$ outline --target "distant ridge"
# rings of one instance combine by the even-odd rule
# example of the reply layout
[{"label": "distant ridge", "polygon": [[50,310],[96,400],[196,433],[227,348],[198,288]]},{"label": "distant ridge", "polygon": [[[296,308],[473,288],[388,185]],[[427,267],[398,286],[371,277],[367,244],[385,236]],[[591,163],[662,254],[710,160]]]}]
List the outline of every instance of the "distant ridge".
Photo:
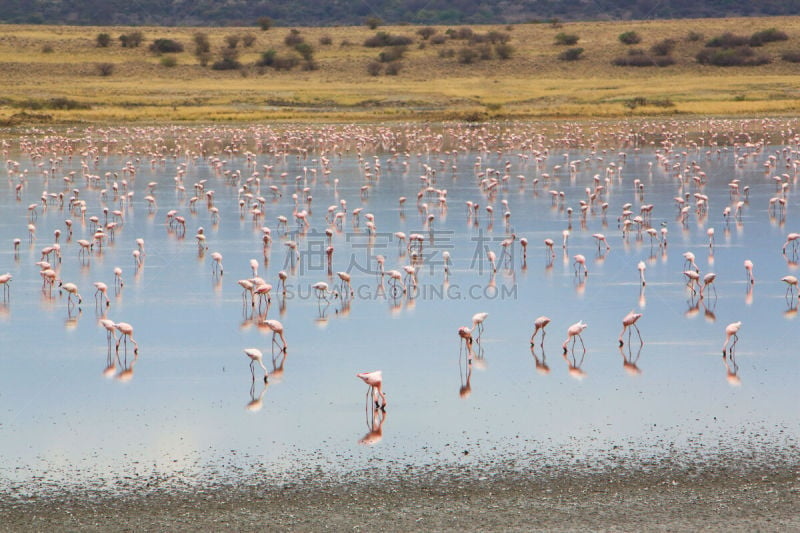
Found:
[{"label": "distant ridge", "polygon": [[389,24],[438,25],[530,23],[556,20],[565,21],[675,19],[691,18],[800,15],[800,0],[488,0],[317,0],[313,2],[289,0],[0,0],[0,23],[75,25],[220,26],[255,26],[259,17],[269,17],[277,26],[300,26],[360,25],[370,16]]}]

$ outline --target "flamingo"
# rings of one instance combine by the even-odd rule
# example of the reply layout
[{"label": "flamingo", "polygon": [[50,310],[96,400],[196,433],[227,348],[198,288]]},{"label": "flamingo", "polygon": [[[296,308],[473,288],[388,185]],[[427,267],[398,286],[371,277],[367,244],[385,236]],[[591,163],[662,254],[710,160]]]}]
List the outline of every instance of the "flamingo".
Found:
[{"label": "flamingo", "polygon": [[750,284],[754,284],[753,267],[753,262],[749,259],[744,261],[744,265],[746,272],[747,280]]},{"label": "flamingo", "polygon": [[13,277],[10,273],[6,273],[0,276],[0,283],[3,287],[3,296],[5,302],[7,295],[10,299],[10,286],[9,284]]},{"label": "flamingo", "polygon": [[477,327],[478,331],[478,335],[479,337],[483,330],[483,323],[488,316],[488,312],[480,312],[473,315],[472,320],[473,325],[469,332],[473,332]]},{"label": "flamingo", "polygon": [[584,276],[588,276],[588,270],[586,266],[586,261],[585,257],[581,254],[577,254],[573,257],[574,261],[573,265],[575,268],[575,276],[579,275],[580,271],[583,271]]},{"label": "flamingo", "polygon": [[212,265],[212,275],[223,275],[222,254],[218,252],[211,252],[211,258],[213,262]]},{"label": "flamingo", "polygon": [[640,276],[641,285],[644,287],[646,284],[645,275],[646,265],[644,261],[640,261],[637,266]]},{"label": "flamingo", "polygon": [[728,325],[725,330],[726,336],[725,342],[722,348],[723,358],[726,354],[726,350],[729,342],[733,338],[733,343],[731,344],[730,351],[732,352],[735,345],[738,341],[738,332],[742,324],[741,320]]},{"label": "flamingo", "polygon": [[107,293],[107,285],[102,282],[94,282],[94,287],[96,288],[95,297],[96,302],[99,294],[101,306],[104,299],[106,307],[110,306],[110,300]]},{"label": "flamingo", "polygon": [[571,339],[573,343],[573,349],[575,344],[576,340],[575,338],[579,339],[585,352],[585,346],[582,339],[581,332],[586,329],[587,325],[581,321],[579,321],[568,328],[567,334],[567,338],[562,345],[563,352],[566,354],[567,352],[567,345]]},{"label": "flamingo", "polygon": [[[639,336],[641,342],[643,343],[640,332],[636,323],[642,315],[641,313],[635,313],[632,309],[622,320],[623,325],[623,329],[619,337],[619,345],[621,348],[624,344],[623,339],[622,339],[625,332],[628,328],[633,327],[636,331]],[[629,329],[629,343],[631,333]]]},{"label": "flamingo", "polygon": [[259,349],[255,348],[245,348],[244,352],[251,360],[250,366],[251,370],[252,378],[254,381],[254,366],[257,361],[258,363],[265,372],[264,377],[264,383],[268,383],[268,372],[266,367],[263,363],[263,354]]},{"label": "flamingo", "polygon": [[68,283],[59,282],[59,287],[68,293],[68,304],[72,304],[72,296],[75,296],[78,302],[78,304],[82,303],[82,299],[78,291],[77,286],[73,283],[68,282]]},{"label": "flamingo", "polygon": [[[364,381],[369,387],[367,393],[367,397],[368,399],[371,392],[376,408],[379,408],[384,411],[387,404],[385,395],[382,390],[382,371],[380,370],[369,372],[362,372],[355,375]],[[381,403],[378,402],[378,397],[381,397]]]},{"label": "flamingo", "polygon": [[544,338],[546,334],[545,327],[550,323],[551,319],[546,316],[540,316],[534,321],[534,325],[535,329],[530,339],[530,343],[533,347],[534,343],[534,339],[538,331],[541,329],[542,333],[541,345],[543,345]]},{"label": "flamingo", "polygon": [[283,345],[281,350],[285,352],[288,346],[285,339],[284,334],[284,328],[281,322],[277,320],[271,319],[266,319],[261,323],[265,325],[273,332],[272,341],[273,344],[277,344],[274,336],[279,335],[279,336]]},{"label": "flamingo", "polygon": [[[780,279],[787,284],[787,288],[786,295],[787,299],[794,296],[794,291],[798,289],[798,277],[791,275],[787,275]],[[800,297],[800,293],[798,296]]]},{"label": "flamingo", "polygon": [[133,327],[128,323],[120,322],[113,325],[121,334],[119,338],[116,343],[116,350],[118,354],[120,342],[125,338],[124,345],[127,351],[127,341],[129,338],[134,345],[134,354],[138,354],[138,343],[134,340],[133,335]]}]

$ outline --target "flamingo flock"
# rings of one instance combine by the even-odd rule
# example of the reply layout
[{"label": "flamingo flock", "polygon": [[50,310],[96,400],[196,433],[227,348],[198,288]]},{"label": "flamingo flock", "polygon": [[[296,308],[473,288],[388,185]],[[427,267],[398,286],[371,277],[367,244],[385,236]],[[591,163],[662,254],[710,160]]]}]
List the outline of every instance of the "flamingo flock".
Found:
[{"label": "flamingo flock", "polygon": [[[799,135],[786,133],[776,149],[762,139],[738,138],[724,147],[715,136],[699,140],[665,132],[663,125],[642,123],[635,139],[619,130],[604,140],[617,139],[620,152],[599,148],[598,135],[571,125],[563,136],[548,137],[531,129],[475,128],[449,124],[439,129],[364,127],[319,128],[143,128],[134,135],[120,127],[75,136],[38,134],[4,141],[7,193],[17,205],[18,235],[8,242],[17,263],[25,240],[36,255],[43,298],[54,300],[53,289],[65,295],[68,318],[77,319],[81,312],[80,279],[62,280],[64,263],[88,275],[106,258],[116,261],[122,247],[137,280],[149,269],[144,239],[125,228],[137,217],[145,217],[148,231],[159,231],[177,247],[183,247],[188,224],[193,257],[203,264],[216,287],[241,288],[243,318],[271,336],[271,352],[285,358],[288,346],[283,322],[269,316],[275,299],[282,318],[287,308],[287,284],[298,283],[316,257],[326,278],[309,285],[317,301],[318,321],[326,324],[328,308],[334,306],[336,317],[348,315],[354,305],[371,305],[358,289],[369,280],[370,295],[380,296],[393,313],[414,307],[428,284],[444,287],[474,275],[487,290],[506,280],[541,267],[543,277],[554,270],[559,232],[564,265],[579,296],[591,288],[607,257],[627,253],[635,265],[618,275],[639,285],[638,306],[623,317],[618,347],[630,346],[634,332],[644,347],[638,324],[652,281],[645,282],[645,271],[661,257],[666,262],[668,226],[686,236],[692,223],[702,229],[709,268],[727,238],[758,212],[783,228],[800,165],[792,146],[800,141]],[[702,305],[711,316],[717,299],[735,281],[711,271],[703,273],[698,262],[699,248],[683,252],[684,266],[668,273],[647,271],[657,283],[686,284],[690,312]],[[116,305],[109,292],[123,299],[123,267],[113,266],[114,278],[93,281],[97,319],[118,357],[130,341],[138,358],[139,346],[130,323],[108,319]],[[763,159],[765,181],[744,184],[736,177],[728,183],[727,204],[718,206],[708,194],[706,170],[724,157],[732,157],[738,170]],[[489,312],[478,312],[458,332],[461,352],[466,347],[468,366],[481,360],[481,342]],[[243,247],[255,257],[246,263],[229,262],[230,249],[215,230],[226,223],[241,227]],[[558,224],[546,228],[514,227],[523,217],[511,214],[524,201],[526,208],[546,210]],[[796,269],[800,250],[800,233],[789,232],[774,248],[774,259]],[[386,412],[381,370],[356,374],[367,384],[371,407]],[[442,242],[453,217],[477,239],[469,262],[460,242]],[[2,263],[3,306],[13,306],[11,280],[20,285],[26,271]],[[562,353],[575,355],[578,344],[586,352],[582,334],[589,326],[581,320],[567,327]],[[540,368],[535,342],[543,350],[549,317],[535,318],[529,344]],[[785,283],[788,310],[796,310],[799,299],[797,276],[789,275],[763,283]],[[648,174],[630,178],[622,174],[630,157],[651,157]],[[254,381],[256,363],[264,370],[264,383],[269,377],[261,347],[244,348]],[[649,194],[660,186],[675,189],[674,206],[650,203]],[[390,210],[379,208],[377,199],[387,182],[401,194]],[[726,327],[723,356],[730,356],[739,339],[740,321]],[[755,283],[753,260],[741,256],[750,301]],[[528,260],[528,246],[543,246],[543,266]],[[773,187],[769,204],[751,205],[751,196]],[[466,211],[448,212],[452,196],[466,197]],[[346,176],[341,169],[345,160],[355,161],[357,176]],[[148,172],[161,176],[137,189],[137,177]],[[534,316],[530,302],[516,302],[516,313]],[[577,157],[570,147],[591,146],[587,156]],[[644,155],[639,137],[649,139],[653,150]],[[332,197],[329,207],[318,207],[319,198]],[[251,399],[259,407],[266,388]],[[580,375],[580,365],[573,361],[569,372]],[[231,271],[244,273],[239,280],[228,280]],[[556,302],[537,302],[536,307],[556,306]],[[635,366],[631,355],[623,353],[626,364]],[[383,418],[369,429],[379,433]],[[485,242],[476,238],[500,233]]]}]

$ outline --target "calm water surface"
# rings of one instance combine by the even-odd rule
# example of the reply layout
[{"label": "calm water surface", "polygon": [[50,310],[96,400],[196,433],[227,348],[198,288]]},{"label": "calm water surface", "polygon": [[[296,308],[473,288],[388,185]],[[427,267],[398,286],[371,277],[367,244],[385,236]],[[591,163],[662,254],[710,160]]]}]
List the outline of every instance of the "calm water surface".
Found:
[{"label": "calm water surface", "polygon": [[[713,454],[758,442],[776,446],[795,445],[800,435],[796,405],[798,372],[796,298],[786,300],[783,276],[797,273],[791,246],[780,254],[797,209],[794,168],[784,165],[797,154],[781,145],[709,148],[677,143],[661,165],[654,145],[609,144],[608,151],[579,149],[558,138],[520,147],[502,143],[465,146],[445,137],[443,151],[424,151],[422,141],[392,157],[390,140],[349,138],[324,154],[312,142],[307,155],[268,153],[309,139],[277,140],[245,132],[256,163],[250,167],[244,149],[225,153],[231,134],[161,130],[146,144],[147,132],[122,134],[107,155],[79,155],[103,144],[101,132],[73,132],[75,156],[57,163],[49,179],[42,174],[61,153],[45,149],[34,160],[15,137],[8,140],[8,158],[20,164],[5,166],[0,194],[0,271],[13,274],[10,297],[0,308],[0,476],[8,483],[33,483],[41,479],[77,483],[157,472],[192,477],[210,469],[222,477],[257,466],[288,475],[300,463],[331,471],[364,469],[385,461],[400,464],[480,461],[488,457],[538,454],[539,460],[557,463],[623,449],[638,456]],[[78,188],[90,215],[103,216],[103,207],[124,211],[114,239],[82,262],[77,239],[92,239],[92,225],[56,202],[37,210],[35,242],[28,243],[29,204],[39,203],[43,191],[70,194]],[[282,321],[289,347],[285,355],[270,349],[271,333],[244,302],[237,280],[252,277],[250,258],[259,261],[259,275],[277,287],[279,270],[289,272],[285,299],[276,288],[266,317]],[[379,288],[375,255],[386,256],[386,269],[401,269],[412,261],[393,234],[398,231],[425,235],[416,296]],[[42,248],[52,244],[54,229],[62,230],[59,279],[77,284],[84,303],[70,310],[65,293],[43,291],[38,265]],[[359,443],[369,432],[366,387],[354,374],[381,368],[388,405],[381,432],[370,447]],[[627,202],[636,216],[642,204],[653,204],[651,227],[668,229],[666,249],[633,231],[625,240],[617,220]],[[133,324],[140,350],[108,354],[105,331],[97,322],[104,317]],[[716,272],[716,296],[692,297],[683,275],[685,251],[694,252],[701,275]],[[240,216],[240,189],[255,168],[260,173],[265,218],[254,224],[248,206]],[[336,271],[350,271],[356,295],[346,303],[330,295],[330,305],[318,301],[310,286],[318,281],[337,285]],[[470,370],[456,331],[478,312],[489,312]],[[675,196],[707,194],[708,215],[679,220]],[[299,232],[293,217],[293,192],[302,200],[304,186],[313,198],[307,231]],[[777,194],[773,177],[788,173],[787,215],[771,215],[768,200]],[[258,366],[254,383],[244,349],[260,347],[272,376],[265,389]],[[622,317],[636,310],[642,338],[618,348]],[[582,337],[586,347],[561,354],[567,328],[580,319],[589,324]],[[580,204],[597,175],[605,190],[582,224]],[[743,322],[733,357],[720,356],[727,324]],[[216,222],[202,197],[191,211],[189,199],[202,179],[220,213]],[[535,317],[550,316],[544,346],[529,347]],[[127,207],[112,200],[114,175],[135,193]],[[341,230],[326,223],[327,210],[347,201],[347,215]],[[108,283],[111,305],[103,312],[93,299],[95,280]],[[168,227],[165,214],[173,208],[187,220],[185,238]],[[325,228],[334,228],[333,277],[327,276]],[[447,211],[439,208],[436,194],[416,198],[427,185],[447,191]],[[138,237],[146,240],[144,265],[136,271],[132,254]],[[589,276],[575,276],[572,256],[584,254]],[[223,254],[224,275],[212,276],[211,251]],[[604,232],[612,249],[600,255],[592,234]],[[270,226],[274,242],[264,258],[261,225]],[[516,235],[510,260],[502,260],[501,240]],[[739,219],[724,220],[723,209],[743,201]],[[750,291],[742,262],[753,260],[756,282]],[[285,241],[296,240],[301,259],[294,267]],[[494,176],[498,181],[493,196],[481,188],[481,180]],[[728,183],[735,179],[750,195],[730,196]],[[194,237],[203,226],[209,250],[200,252]],[[198,147],[185,139],[206,139],[206,155],[194,158]],[[113,268],[123,269],[124,288],[115,291]],[[377,235],[368,235],[365,213],[374,213]],[[556,259],[549,261],[543,239],[554,239]],[[638,262],[646,262],[646,288],[639,286]],[[81,161],[100,182],[87,187]],[[496,275],[485,257],[489,249],[499,257]],[[278,230],[278,215],[289,217],[289,235]],[[467,217],[466,201],[480,203],[477,217]],[[446,282],[442,254],[447,250],[453,262]],[[47,136],[43,131],[26,137],[42,147]],[[67,240],[64,218],[74,219],[72,240]],[[549,190],[564,192],[564,201],[554,206]],[[519,237],[530,241],[524,265]],[[571,227],[567,250],[562,249],[562,231]],[[150,213],[145,195],[154,195],[158,206]],[[707,229],[715,229],[713,253],[708,247]],[[351,222],[354,209],[362,207],[358,228]],[[122,172],[128,161],[136,168],[135,178]],[[174,180],[184,166],[182,194]],[[421,202],[435,218],[430,229]],[[246,408],[261,397],[261,410]],[[704,173],[704,186],[691,179]],[[215,171],[215,156],[226,163]],[[401,211],[397,197],[409,198]],[[764,167],[776,155],[777,167]],[[13,238],[23,240],[17,254]]]}]

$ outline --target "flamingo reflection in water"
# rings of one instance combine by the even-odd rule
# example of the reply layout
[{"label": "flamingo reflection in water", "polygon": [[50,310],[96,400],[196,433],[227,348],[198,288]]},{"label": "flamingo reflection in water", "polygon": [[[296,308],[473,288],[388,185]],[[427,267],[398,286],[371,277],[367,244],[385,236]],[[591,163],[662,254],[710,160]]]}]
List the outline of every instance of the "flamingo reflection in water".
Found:
[{"label": "flamingo reflection in water", "polygon": [[359,444],[368,446],[378,444],[382,438],[383,428],[387,415],[385,409],[377,407],[369,410],[369,402],[367,406],[366,423],[368,431],[358,442]]},{"label": "flamingo reflection in water", "polygon": [[551,372],[550,368],[547,364],[546,357],[544,350],[543,343],[539,346],[542,348],[541,358],[537,355],[536,350],[536,346],[532,343],[530,347],[531,354],[534,359],[536,371],[542,375],[547,375]]},{"label": "flamingo reflection in water", "polygon": [[728,356],[723,356],[723,362],[725,366],[726,370],[726,379],[731,386],[741,386],[741,380],[738,374],[739,369],[735,354],[733,350],[731,350]]},{"label": "flamingo reflection in water", "polygon": [[[458,331],[460,339],[459,356],[459,367],[460,381],[459,396],[463,399],[469,398],[471,392],[471,379],[473,358],[476,356],[472,350],[473,340],[470,328],[465,327],[461,327]],[[466,344],[466,353],[463,349],[464,344]],[[462,352],[464,355],[462,358]]]},{"label": "flamingo reflection in water", "polygon": [[629,343],[626,348],[621,345],[618,348],[623,358],[623,368],[630,376],[639,376],[642,372],[638,365],[638,361],[640,357],[643,346],[643,343],[639,345],[637,352],[634,357],[631,344]]},{"label": "flamingo reflection in water", "polygon": [[[375,407],[384,410],[387,404],[386,397],[382,390],[382,370],[377,370],[375,371],[358,373],[356,376],[364,381],[369,386],[367,392],[367,407],[370,403],[369,398],[371,393]],[[381,401],[379,402],[379,397]]]},{"label": "flamingo reflection in water", "polygon": [[263,398],[269,386],[269,382],[265,379],[263,387],[257,394],[256,389],[255,381],[253,378],[250,388],[250,401],[245,405],[245,409],[251,412],[257,412],[261,410],[263,406]]},{"label": "flamingo reflection in water", "polygon": [[584,362],[586,352],[585,347],[581,352],[579,358],[575,353],[574,349],[569,352],[563,352],[563,358],[567,362],[569,375],[578,380],[583,380],[587,375],[585,371],[581,368]]}]

